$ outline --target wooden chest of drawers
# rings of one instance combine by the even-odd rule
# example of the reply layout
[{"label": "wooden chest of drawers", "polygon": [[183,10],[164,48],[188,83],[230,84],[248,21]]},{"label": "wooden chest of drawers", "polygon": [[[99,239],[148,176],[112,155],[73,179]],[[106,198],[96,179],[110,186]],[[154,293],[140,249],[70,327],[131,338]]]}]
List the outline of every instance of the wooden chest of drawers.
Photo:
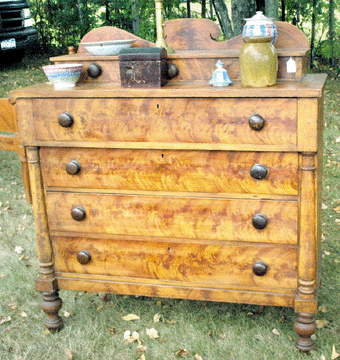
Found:
[{"label": "wooden chest of drawers", "polygon": [[317,310],[317,293],[319,281],[320,231],[319,217],[322,150],[322,92],[325,76],[309,74],[301,83],[281,83],[269,89],[243,89],[239,84],[223,89],[217,89],[202,83],[171,84],[161,89],[126,89],[110,84],[83,84],[72,90],[56,91],[47,84],[15,91],[21,142],[27,153],[41,271],[36,284],[43,297],[42,307],[48,315],[46,326],[52,329],[61,327],[59,289],[86,290],[150,296],[170,297],[293,307],[298,314],[294,327],[300,336],[297,342],[298,349],[308,351],[314,346],[310,337],[315,331],[314,315]]}]

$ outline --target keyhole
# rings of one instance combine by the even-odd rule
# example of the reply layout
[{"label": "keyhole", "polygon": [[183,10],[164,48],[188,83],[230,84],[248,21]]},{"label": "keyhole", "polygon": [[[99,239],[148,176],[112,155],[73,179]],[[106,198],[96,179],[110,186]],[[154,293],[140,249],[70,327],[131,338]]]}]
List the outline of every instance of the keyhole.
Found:
[{"label": "keyhole", "polygon": [[171,248],[169,246],[168,249],[169,253],[171,250]]},{"label": "keyhole", "polygon": [[161,154],[161,157],[164,158],[164,154]]},{"label": "keyhole", "polygon": [[157,109],[161,108],[160,107],[159,103],[158,105],[157,103]]}]

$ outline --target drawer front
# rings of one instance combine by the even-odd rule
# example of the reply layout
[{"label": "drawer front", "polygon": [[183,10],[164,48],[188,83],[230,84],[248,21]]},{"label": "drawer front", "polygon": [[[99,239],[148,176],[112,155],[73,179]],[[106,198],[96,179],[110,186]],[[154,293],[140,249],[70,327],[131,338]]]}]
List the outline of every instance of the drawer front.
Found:
[{"label": "drawer front", "polygon": [[[298,155],[294,153],[262,153],[240,152],[208,151],[126,150],[114,149],[41,148],[41,160],[45,185],[54,187],[87,188],[129,190],[192,192],[277,194],[298,195]],[[268,170],[265,179],[259,180],[251,176],[251,169],[256,164],[261,164]]]},{"label": "drawer front", "polygon": [[[184,98],[158,99],[148,98],[146,99],[37,99],[33,100],[36,139],[44,141],[94,141],[172,143],[204,143],[277,145],[296,146],[297,116],[297,99],[228,99]],[[253,130],[248,123],[249,118],[255,114],[260,114],[264,121],[263,130]],[[62,127],[58,121],[59,115],[65,112],[71,114],[73,118],[73,124],[69,127]]]},{"label": "drawer front", "polygon": [[[255,242],[288,243],[297,244],[297,202],[291,201],[220,199],[179,197],[115,195],[75,193],[47,192],[47,208],[49,219],[50,230],[86,233],[99,233],[134,236],[173,238],[250,241]],[[262,228],[255,228],[254,221],[258,227],[259,223],[263,224]]]},{"label": "drawer front", "polygon": [[[93,238],[57,237],[52,237],[53,249],[56,255],[55,268],[57,273],[75,273],[95,275],[104,275],[122,278],[127,282],[129,278],[150,279],[156,281],[179,282],[202,287],[206,286],[226,288],[232,286],[258,288],[296,289],[297,265],[297,249],[257,245],[249,246],[201,244],[147,241],[134,241]],[[253,268],[256,262],[263,262],[267,267],[266,273],[261,276],[255,275]],[[85,250],[87,253],[86,257],[81,256],[81,264],[77,259]]]}]

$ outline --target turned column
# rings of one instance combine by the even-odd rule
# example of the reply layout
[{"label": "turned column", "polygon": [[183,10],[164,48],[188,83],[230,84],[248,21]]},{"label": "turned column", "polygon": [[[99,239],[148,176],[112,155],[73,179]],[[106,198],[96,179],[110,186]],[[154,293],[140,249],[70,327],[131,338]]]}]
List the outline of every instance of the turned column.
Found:
[{"label": "turned column", "polygon": [[32,197],[32,201],[35,224],[37,244],[37,252],[39,260],[40,269],[38,278],[36,281],[36,289],[42,293],[42,301],[41,306],[44,312],[47,314],[46,327],[53,331],[61,328],[63,323],[62,318],[57,314],[63,304],[58,295],[57,283],[54,275],[52,246],[49,234],[48,223],[46,211],[45,201],[38,147],[27,147],[26,150],[29,170],[30,182],[30,186]]},{"label": "turned column", "polygon": [[298,314],[295,322],[294,327],[299,336],[295,346],[300,350],[305,351],[313,350],[314,344],[311,335],[316,331],[316,324],[314,319],[314,315],[317,310],[317,280],[317,244],[316,183],[316,159],[314,153],[304,153],[300,155],[300,194],[299,243],[298,276],[298,289],[295,304],[295,310]]}]

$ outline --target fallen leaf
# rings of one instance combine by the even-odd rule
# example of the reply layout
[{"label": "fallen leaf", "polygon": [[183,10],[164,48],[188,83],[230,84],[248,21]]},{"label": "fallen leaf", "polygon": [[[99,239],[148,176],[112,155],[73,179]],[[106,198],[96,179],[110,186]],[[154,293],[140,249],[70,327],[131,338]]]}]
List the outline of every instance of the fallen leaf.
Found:
[{"label": "fallen leaf", "polygon": [[65,353],[67,357],[67,359],[72,360],[73,358],[73,356],[70,350],[69,349],[65,349]]},{"label": "fallen leaf", "polygon": [[146,360],[146,359],[144,354],[143,354],[137,359],[140,360]]},{"label": "fallen leaf", "polygon": [[328,322],[330,321],[326,320],[320,319],[322,320],[316,320],[317,328],[320,329],[324,328],[325,327],[330,323]]},{"label": "fallen leaf", "polygon": [[339,264],[340,262],[340,260],[336,259],[333,261],[337,264]]},{"label": "fallen leaf", "polygon": [[340,137],[336,138],[335,142],[338,143],[340,142]]},{"label": "fallen leaf", "polygon": [[5,322],[10,322],[12,320],[11,317],[12,316],[7,316],[3,317],[0,321],[0,324],[7,323]]},{"label": "fallen leaf", "polygon": [[0,276],[0,278],[5,278],[5,274],[1,273]]},{"label": "fallen leaf", "polygon": [[159,322],[161,318],[161,314],[158,313],[154,315],[153,320],[154,323],[158,323]]},{"label": "fallen leaf", "polygon": [[178,351],[177,351],[175,355],[179,357],[187,357],[189,353],[186,349],[182,349]]},{"label": "fallen leaf", "polygon": [[17,305],[15,304],[8,304],[8,306],[11,310],[15,310],[17,307]]},{"label": "fallen leaf", "polygon": [[172,325],[176,323],[176,320],[166,320],[165,322],[168,324]]},{"label": "fallen leaf", "polygon": [[15,250],[14,251],[18,254],[22,253],[24,250],[21,246],[15,246]]},{"label": "fallen leaf", "polygon": [[21,260],[28,260],[29,259],[28,255],[23,255],[18,259]]},{"label": "fallen leaf", "polygon": [[138,345],[137,348],[139,352],[145,352],[147,349],[147,347],[143,345]]},{"label": "fallen leaf", "polygon": [[321,360],[326,360],[325,356],[323,354],[321,357]]},{"label": "fallen leaf", "polygon": [[24,311],[23,310],[20,314],[21,317],[27,317],[27,313]]},{"label": "fallen leaf", "polygon": [[337,359],[340,355],[339,352],[338,354],[335,348],[335,346],[333,343],[333,346],[331,360],[333,360]]},{"label": "fallen leaf", "polygon": [[338,207],[333,208],[334,211],[338,213],[340,213],[340,206],[336,206]]},{"label": "fallen leaf", "polygon": [[46,329],[44,329],[43,333],[46,335],[50,334],[50,330]]},{"label": "fallen leaf", "polygon": [[131,321],[140,320],[140,317],[137,315],[133,314],[129,314],[127,315],[122,317],[123,320],[127,321]]},{"label": "fallen leaf", "polygon": [[195,354],[194,358],[196,359],[194,360],[203,360],[203,359],[200,355],[196,354]]},{"label": "fallen leaf", "polygon": [[152,328],[153,329],[146,329],[146,332],[148,336],[150,339],[154,339],[159,338],[158,331],[156,329]]},{"label": "fallen leaf", "polygon": [[274,328],[272,331],[273,334],[279,336],[280,336],[280,332],[276,329]]},{"label": "fallen leaf", "polygon": [[110,328],[109,331],[111,334],[115,334],[116,333],[116,329],[114,328]]},{"label": "fallen leaf", "polygon": [[139,339],[139,335],[138,332],[134,331],[131,335],[131,333],[128,329],[127,331],[125,331],[124,335],[124,339],[127,344],[129,344]]},{"label": "fallen leaf", "polygon": [[329,312],[329,310],[327,306],[323,305],[322,305],[318,307],[318,310],[321,312],[325,313]]},{"label": "fallen leaf", "polygon": [[324,251],[324,253],[327,257],[328,256],[331,254],[329,251]]},{"label": "fallen leaf", "polygon": [[104,305],[101,305],[97,307],[97,311],[101,311],[104,307]]},{"label": "fallen leaf", "polygon": [[329,207],[325,204],[323,203],[322,203],[322,209],[325,210]]},{"label": "fallen leaf", "polygon": [[64,311],[64,317],[68,318],[69,317],[71,316],[71,313],[67,311]]}]

